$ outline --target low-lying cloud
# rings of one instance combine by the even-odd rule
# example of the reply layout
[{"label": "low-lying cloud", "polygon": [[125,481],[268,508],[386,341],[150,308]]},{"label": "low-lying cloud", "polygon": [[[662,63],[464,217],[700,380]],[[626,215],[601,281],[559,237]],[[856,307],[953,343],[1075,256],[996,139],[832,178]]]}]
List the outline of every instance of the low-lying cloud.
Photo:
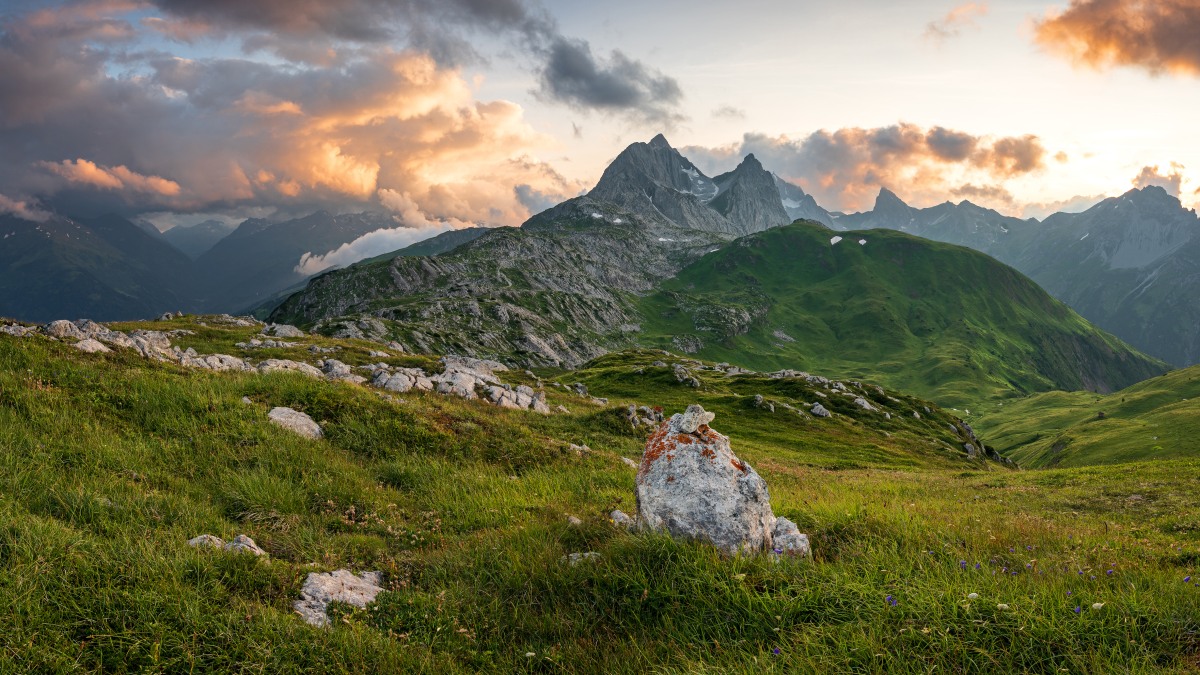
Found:
[{"label": "low-lying cloud", "polygon": [[1173,73],[1191,75],[1200,75],[1200,0],[1073,0],[1065,11],[1051,13],[1035,24],[1036,42],[1051,52],[1066,57],[1077,64],[1102,69],[1123,66],[1142,68],[1154,74]]},{"label": "low-lying cloud", "polygon": [[942,127],[924,128],[913,124],[905,123],[879,128],[845,128],[832,131],[822,130],[798,139],[747,133],[739,143],[717,148],[690,147],[680,150],[710,175],[727,169],[751,152],[769,169],[801,186],[827,208],[848,211],[870,209],[881,186],[890,188],[903,198],[916,202],[941,201],[952,192],[1009,199],[994,186],[1001,186],[1004,181],[1042,170],[1048,153],[1038,137],[1031,135],[1002,137],[982,136]]}]

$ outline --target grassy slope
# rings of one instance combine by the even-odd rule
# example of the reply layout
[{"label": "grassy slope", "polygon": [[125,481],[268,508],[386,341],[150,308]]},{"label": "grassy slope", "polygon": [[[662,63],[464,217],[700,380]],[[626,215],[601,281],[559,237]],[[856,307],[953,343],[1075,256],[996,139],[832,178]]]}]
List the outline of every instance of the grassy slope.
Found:
[{"label": "grassy slope", "polygon": [[[1113,337],[1099,331],[1020,274],[976,252],[887,230],[835,233],[845,239],[831,246],[832,233],[816,224],[801,222],[748,237],[695,263],[644,301],[646,343],[670,348],[673,336],[694,335],[705,343],[699,356],[739,363],[756,369],[813,368],[829,375],[869,379],[949,404],[968,405],[990,399],[1052,389],[1085,389],[1123,386],[1164,371],[1166,366],[1136,352]],[[751,308],[750,315],[736,316],[744,308]]]},{"label": "grassy slope", "polygon": [[[636,456],[643,441],[620,426],[617,415],[550,388],[550,403],[570,406],[572,414],[543,417],[435,395],[406,395],[402,404],[370,390],[287,375],[219,375],[148,363],[128,353],[86,357],[57,342],[0,337],[0,600],[7,609],[0,659],[6,671],[329,672],[692,672],[709,669],[779,672],[887,672],[968,671],[1175,672],[1197,662],[1200,588],[1180,582],[1199,562],[1198,462],[1147,463],[1133,474],[1104,468],[1042,472],[985,471],[861,420],[840,416],[824,428],[745,408],[735,392],[787,399],[780,382],[705,379],[700,393],[672,383],[651,367],[637,378],[614,355],[577,374],[596,392],[674,408],[697,399],[719,412],[715,427],[732,434],[734,447],[768,479],[776,512],[796,520],[815,542],[814,564],[776,564],[754,559],[722,560],[708,547],[619,532],[604,519],[612,507],[633,511],[633,473],[616,455]],[[308,628],[288,609],[306,573],[342,567],[385,570],[390,591],[369,611],[341,611],[332,631]],[[184,542],[202,532],[251,535],[272,554],[270,561],[192,549]],[[296,406],[324,423],[326,440],[306,441],[264,423],[273,405]],[[243,334],[199,327],[182,345],[227,352]],[[601,562],[572,568],[557,562],[566,552],[601,551]],[[365,363],[367,344],[317,339],[344,347],[340,359]],[[580,458],[565,444],[586,443],[594,451]],[[567,513],[582,517],[582,527],[567,526]]]},{"label": "grassy slope", "polygon": [[1200,452],[1200,367],[1190,367],[1150,379],[1118,392],[1104,396],[1085,392],[1050,392],[1015,401],[989,404],[982,410],[983,416],[974,421],[992,445],[1024,466],[1033,467],[1109,464],[1153,459],[1196,458]]}]

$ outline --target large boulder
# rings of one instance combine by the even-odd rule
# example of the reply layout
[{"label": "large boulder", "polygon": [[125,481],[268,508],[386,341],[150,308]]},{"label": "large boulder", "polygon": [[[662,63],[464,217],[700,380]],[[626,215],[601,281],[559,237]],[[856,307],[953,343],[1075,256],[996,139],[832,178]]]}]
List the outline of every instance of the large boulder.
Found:
[{"label": "large boulder", "polygon": [[305,337],[306,333],[302,330],[294,326],[286,324],[268,324],[260,331],[265,335],[272,335],[276,337],[289,338],[294,338]]},{"label": "large boulder", "polygon": [[808,555],[807,537],[797,532],[791,521],[776,518],[771,508],[766,483],[753,469],[734,454],[727,438],[709,427],[715,415],[696,404],[660,425],[648,440],[637,474],[638,521],[641,528],[667,532],[676,537],[707,541],[728,554],[771,552]]},{"label": "large boulder", "polygon": [[262,374],[274,372],[297,372],[313,378],[322,379],[325,373],[313,366],[308,364],[285,359],[267,359],[258,364],[257,371]]}]

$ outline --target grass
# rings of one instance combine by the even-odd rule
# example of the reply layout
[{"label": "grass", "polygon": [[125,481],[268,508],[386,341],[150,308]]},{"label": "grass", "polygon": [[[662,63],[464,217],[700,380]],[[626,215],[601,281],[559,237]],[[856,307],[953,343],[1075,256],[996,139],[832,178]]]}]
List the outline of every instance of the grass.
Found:
[{"label": "grass", "polygon": [[1024,466],[1039,467],[1126,463],[1153,459],[1196,458],[1200,449],[1196,441],[1200,432],[1200,366],[1173,371],[1105,396],[1086,392],[1051,392],[1013,401],[997,402],[984,406],[977,423],[995,447]]},{"label": "grass", "polygon": [[[365,388],[310,380],[297,375],[212,374],[147,362],[127,352],[89,356],[47,339],[0,337],[0,599],[8,611],[0,639],[0,672],[1061,672],[1175,672],[1195,670],[1200,647],[1200,588],[1187,578],[1200,564],[1200,522],[1196,518],[1200,463],[1192,460],[1145,462],[1135,472],[1113,467],[1014,472],[967,461],[939,447],[946,439],[913,421],[894,428],[848,410],[822,425],[745,405],[755,392],[782,403],[810,395],[763,378],[720,378],[704,372],[699,391],[680,385],[644,351],[606,357],[577,373],[541,373],[566,384],[579,380],[614,401],[606,409],[547,385],[550,402],[572,412],[545,417],[432,394],[405,394],[402,402]],[[644,439],[618,422],[625,401],[665,406],[668,413],[695,399],[719,412],[714,425],[769,482],[774,509],[811,535],[816,557],[810,564],[720,557],[708,546],[616,530],[606,519],[611,508],[633,512],[633,473],[617,456],[635,457]],[[389,590],[367,611],[338,606],[332,630],[310,628],[289,610],[306,573],[341,568],[383,570]],[[324,425],[327,438],[311,442],[266,424],[265,411],[278,404],[303,409]],[[269,560],[189,548],[186,540],[206,531],[227,538],[246,532],[271,554]],[[198,331],[180,339],[230,354],[246,334],[184,320],[171,325]],[[366,362],[369,344],[307,337],[303,342],[342,347],[341,360]],[[599,551],[600,561],[569,567],[559,558],[578,551]],[[896,395],[892,406],[923,405],[918,399]],[[591,446],[584,456],[569,450],[570,442]]]},{"label": "grass", "polygon": [[679,350],[678,339],[700,341],[699,356],[759,369],[804,368],[842,377],[868,379],[950,405],[961,406],[1048,390],[1112,390],[1166,371],[1168,367],[1095,328],[1021,274],[978,252],[889,230],[838,232],[843,241],[831,246],[831,232],[819,224],[801,221],[742,239],[695,262],[642,301],[644,345]]}]

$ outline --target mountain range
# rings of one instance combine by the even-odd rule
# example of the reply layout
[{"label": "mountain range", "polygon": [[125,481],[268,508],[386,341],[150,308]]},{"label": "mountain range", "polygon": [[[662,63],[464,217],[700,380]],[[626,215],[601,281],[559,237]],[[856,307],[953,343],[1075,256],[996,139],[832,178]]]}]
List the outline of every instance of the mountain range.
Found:
[{"label": "mountain range", "polygon": [[[981,251],[1025,274],[1090,321],[1150,355],[1180,366],[1200,361],[1200,338],[1195,330],[1200,311],[1190,300],[1200,289],[1200,226],[1196,215],[1159,187],[1140,188],[1076,214],[1058,213],[1041,222],[1010,217],[966,201],[915,209],[883,187],[871,211],[849,214],[828,212],[800,187],[771,172],[750,154],[732,171],[710,178],[659,135],[647,143],[634,143],[618,155],[590,192],[534,216],[521,228],[459,230],[358,264],[352,276],[367,274],[364,266],[398,256],[433,256],[460,247],[486,257],[492,240],[512,247],[513,263],[522,257],[522,247],[557,260],[536,265],[547,278],[505,271],[509,263],[496,259],[467,270],[435,271],[408,261],[429,276],[413,285],[330,301],[313,299],[328,292],[316,290],[292,304],[297,321],[328,320],[361,310],[371,314],[390,308],[394,318],[411,322],[412,294],[432,293],[433,279],[463,279],[455,295],[438,299],[445,325],[420,309],[430,334],[417,329],[420,339],[458,344],[470,341],[450,317],[457,311],[497,305],[497,318],[476,321],[493,345],[525,343],[535,361],[577,363],[604,350],[614,336],[638,332],[622,329],[642,322],[631,295],[642,295],[704,254],[737,239],[805,218],[839,231],[885,228]],[[309,278],[297,265],[305,254],[319,255],[396,222],[387,214],[315,214],[280,222],[253,218],[233,227],[212,220],[159,233],[117,217],[74,219],[57,216],[42,224],[4,216],[9,237],[0,256],[0,284],[14,288],[0,303],[0,314],[29,319],[79,314],[105,319],[127,319],[172,310],[241,312],[257,306],[268,310]],[[534,315],[514,323],[503,317],[532,308]],[[564,296],[592,297],[589,310]],[[476,289],[485,295],[467,300],[466,289]],[[500,281],[507,273],[524,278],[521,282]],[[536,301],[505,296],[537,295]],[[542,304],[552,311],[538,316]]]},{"label": "mountain range", "polygon": [[653,345],[759,368],[820,367],[834,375],[868,378],[952,403],[1059,388],[1110,391],[1164,371],[1168,367],[1095,328],[1016,271],[975,251],[885,231],[837,233],[816,220],[790,223],[781,185],[797,208],[817,208],[798,187],[789,186],[748,155],[734,171],[709,179],[659,135],[649,143],[633,143],[613,161],[592,191],[534,216],[521,227],[490,231],[457,248],[432,257],[400,257],[370,261],[318,276],[276,309],[270,319],[307,325],[333,335],[356,335],[366,326],[380,339],[397,340],[419,351],[461,353],[542,366],[573,367],[615,348]]}]

